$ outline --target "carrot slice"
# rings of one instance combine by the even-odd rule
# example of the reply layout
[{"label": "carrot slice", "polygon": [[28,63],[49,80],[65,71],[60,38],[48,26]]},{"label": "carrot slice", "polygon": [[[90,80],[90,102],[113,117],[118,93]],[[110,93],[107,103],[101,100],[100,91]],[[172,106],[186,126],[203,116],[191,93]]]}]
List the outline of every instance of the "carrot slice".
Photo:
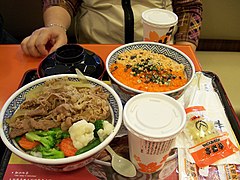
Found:
[{"label": "carrot slice", "polygon": [[22,136],[18,142],[21,147],[27,150],[30,150],[34,148],[41,143],[38,142],[36,141],[30,141],[25,137],[27,136]]},{"label": "carrot slice", "polygon": [[68,157],[70,156],[74,156],[77,151],[77,149],[73,146],[73,142],[72,142],[71,138],[65,138],[60,142],[59,146],[60,150],[64,153],[64,155]]}]

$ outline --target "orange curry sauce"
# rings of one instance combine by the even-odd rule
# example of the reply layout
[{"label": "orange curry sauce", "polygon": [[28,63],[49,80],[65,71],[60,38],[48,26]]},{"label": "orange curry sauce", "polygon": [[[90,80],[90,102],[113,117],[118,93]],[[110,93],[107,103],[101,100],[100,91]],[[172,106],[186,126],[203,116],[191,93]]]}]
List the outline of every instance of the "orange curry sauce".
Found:
[{"label": "orange curry sauce", "polygon": [[152,63],[148,63],[148,60],[145,59],[144,62],[142,59],[141,63],[131,64],[131,65],[123,63],[120,63],[117,61],[110,66],[110,70],[112,74],[117,80],[126,85],[132,88],[143,91],[150,92],[164,92],[176,89],[180,87],[181,87],[187,83],[187,79],[182,68],[182,70],[177,69],[175,70],[167,68],[165,68],[153,65]]}]

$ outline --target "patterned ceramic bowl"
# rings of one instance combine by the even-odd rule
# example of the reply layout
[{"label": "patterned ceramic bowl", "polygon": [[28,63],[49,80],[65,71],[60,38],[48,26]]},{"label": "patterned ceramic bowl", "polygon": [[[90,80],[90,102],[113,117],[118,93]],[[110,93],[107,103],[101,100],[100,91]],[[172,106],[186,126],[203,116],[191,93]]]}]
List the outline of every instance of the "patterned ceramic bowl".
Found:
[{"label": "patterned ceramic bowl", "polygon": [[119,81],[113,76],[111,71],[110,70],[110,66],[115,63],[118,57],[118,55],[122,53],[127,51],[134,50],[142,49],[165,55],[175,61],[184,65],[184,68],[185,74],[187,78],[187,83],[179,88],[172,90],[164,92],[159,92],[170,96],[176,99],[178,99],[183,93],[192,80],[194,76],[195,72],[195,68],[193,63],[189,57],[181,51],[169,45],[153,42],[133,42],[135,43],[131,43],[123,45],[117,48],[111,52],[108,56],[106,60],[106,69],[111,81],[113,87],[120,97],[124,105],[132,96],[133,96],[137,94],[145,92],[145,91],[140,90],[132,88],[126,85]]},{"label": "patterned ceramic bowl", "polygon": [[90,84],[97,86],[101,86],[104,92],[110,94],[108,99],[112,116],[112,124],[114,125],[114,129],[112,133],[102,142],[99,145],[88,151],[79,155],[69,157],[65,158],[55,159],[46,159],[38,157],[33,156],[28,154],[21,149],[14,140],[9,137],[10,128],[6,121],[9,119],[25,100],[25,95],[29,92],[33,90],[38,86],[40,86],[49,80],[62,78],[67,76],[69,81],[79,81],[76,74],[63,74],[61,75],[55,75],[42,78],[36,80],[24,86],[15,92],[6,102],[3,107],[1,111],[0,118],[0,134],[3,141],[8,148],[15,154],[23,159],[39,166],[45,169],[55,171],[68,171],[83,167],[94,160],[98,155],[113,139],[119,130],[122,122],[122,104],[120,99],[116,92],[108,85],[101,81],[87,76],[86,77]]}]

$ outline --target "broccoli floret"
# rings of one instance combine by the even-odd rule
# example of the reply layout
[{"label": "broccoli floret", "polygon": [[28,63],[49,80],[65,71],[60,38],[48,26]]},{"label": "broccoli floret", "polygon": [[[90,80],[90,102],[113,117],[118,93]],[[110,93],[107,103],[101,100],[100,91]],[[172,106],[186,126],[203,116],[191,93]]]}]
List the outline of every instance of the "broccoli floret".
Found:
[{"label": "broccoli floret", "polygon": [[39,145],[31,151],[28,153],[34,156],[39,157],[50,159],[64,158],[65,156],[63,152],[61,151],[60,151],[58,147],[49,148],[47,145],[47,147],[41,144]]},{"label": "broccoli floret", "polygon": [[37,135],[42,136],[51,136],[55,139],[62,139],[68,137],[69,137],[69,133],[68,132],[64,132],[60,129],[62,128],[53,128],[47,131],[45,131],[39,130],[40,131],[35,131]]},{"label": "broccoli floret", "polygon": [[49,149],[55,146],[56,142],[54,138],[51,136],[50,135],[46,136],[41,136],[36,133],[39,131],[31,131],[33,132],[29,132],[25,134],[26,138],[31,141],[37,141],[41,143],[45,148]]},{"label": "broccoli floret", "polygon": [[26,138],[31,141],[37,141],[44,145],[48,149],[53,147],[58,143],[62,140],[61,139],[65,138],[70,136],[68,132],[64,132],[60,129],[62,128],[53,128],[47,131],[37,130],[39,131],[34,131],[26,133]]},{"label": "broccoli floret", "polygon": [[53,159],[64,158],[65,157],[63,152],[58,150],[54,148],[50,148],[52,149],[47,149],[47,150],[40,152],[42,153],[42,157],[44,158]]},{"label": "broccoli floret", "polygon": [[51,135],[55,137],[55,139],[61,139],[66,138],[71,136],[69,134],[68,131],[65,131],[65,132],[60,129],[62,128],[53,128],[49,131],[48,131]]},{"label": "broccoli floret", "polygon": [[43,131],[41,130],[29,132],[25,134],[26,138],[31,141],[37,141],[41,143],[40,145],[39,145],[30,152],[32,155],[44,158],[52,159],[63,158],[65,157],[63,152],[59,150],[57,145],[61,140],[62,139],[66,137],[68,137],[71,135],[67,132],[63,132],[60,128],[53,128],[47,131]]},{"label": "broccoli floret", "polygon": [[69,132],[67,130],[66,132],[62,131],[61,136],[60,140],[61,139],[69,138],[70,136]]}]

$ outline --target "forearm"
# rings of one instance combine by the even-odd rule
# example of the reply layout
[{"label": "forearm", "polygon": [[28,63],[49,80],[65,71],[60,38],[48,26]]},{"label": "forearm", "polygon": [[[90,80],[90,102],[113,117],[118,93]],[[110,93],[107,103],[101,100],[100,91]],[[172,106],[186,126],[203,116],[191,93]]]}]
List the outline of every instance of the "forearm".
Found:
[{"label": "forearm", "polygon": [[200,29],[202,21],[202,1],[200,0],[173,0],[173,4],[174,12],[178,15],[179,19],[178,26],[178,31],[175,36],[176,43],[179,44],[184,44],[186,41],[188,45],[189,44],[195,49],[198,44],[198,43],[200,36]]},{"label": "forearm", "polygon": [[45,0],[41,1],[43,2],[43,11],[44,11],[48,8],[54,6],[58,6],[64,8],[69,13],[71,17],[74,17],[77,13],[82,2],[81,0]]},{"label": "forearm", "polygon": [[43,16],[45,26],[57,26],[64,29],[65,27],[66,31],[69,27],[71,23],[71,17],[67,10],[59,6],[51,6],[44,11]]}]

